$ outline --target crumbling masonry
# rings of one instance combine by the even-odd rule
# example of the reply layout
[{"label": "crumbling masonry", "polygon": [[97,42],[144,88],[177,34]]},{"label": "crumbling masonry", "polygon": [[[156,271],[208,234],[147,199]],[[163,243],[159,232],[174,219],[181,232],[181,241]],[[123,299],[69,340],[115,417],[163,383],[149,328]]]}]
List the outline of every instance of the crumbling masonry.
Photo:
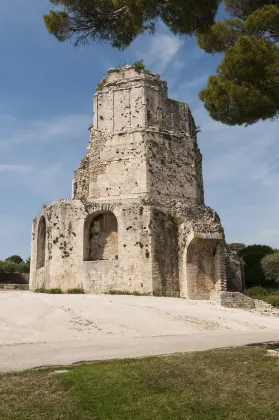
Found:
[{"label": "crumbling masonry", "polygon": [[167,296],[178,296],[196,299],[209,299],[211,291],[218,292],[227,290],[224,250],[224,233],[218,215],[204,204],[202,157],[197,144],[194,120],[187,104],[168,99],[167,83],[158,76],[147,71],[138,72],[132,67],[127,66],[121,69],[110,69],[98,87],[94,99],[94,123],[90,129],[90,140],[87,152],[74,176],[72,199],[56,201],[40,213],[33,221],[30,289],[34,290],[40,288],[83,288],[86,292],[100,293],[112,290],[119,290]]}]

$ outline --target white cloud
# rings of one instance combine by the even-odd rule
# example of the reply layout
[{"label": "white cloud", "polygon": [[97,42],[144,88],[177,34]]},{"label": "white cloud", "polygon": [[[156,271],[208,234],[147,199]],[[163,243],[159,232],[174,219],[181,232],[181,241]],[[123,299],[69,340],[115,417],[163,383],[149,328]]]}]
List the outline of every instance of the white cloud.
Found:
[{"label": "white cloud", "polygon": [[[170,62],[174,60],[183,42],[177,37],[170,34],[159,34],[147,39],[149,43],[148,48],[146,48],[146,45],[138,50],[136,56],[137,54],[138,59],[143,59],[148,69],[156,73],[163,74]],[[175,62],[177,67],[179,65],[177,59]]]},{"label": "white cloud", "polygon": [[25,174],[30,172],[34,170],[34,167],[30,165],[12,164],[0,164],[0,172],[16,172],[21,174]]},{"label": "white cloud", "polygon": [[86,129],[92,120],[92,115],[76,114],[57,117],[51,117],[45,120],[25,120],[13,115],[0,115],[0,152],[2,152],[15,148],[16,145],[21,145],[29,143],[42,143],[55,141],[59,139],[67,139],[68,136],[72,138],[78,136],[83,130],[86,134]]},{"label": "white cloud", "polygon": [[195,117],[202,130],[199,136],[199,143],[203,156],[203,166],[206,202],[220,213],[227,235],[228,241],[269,244],[279,248],[279,225],[278,221],[279,207],[279,153],[278,142],[279,120],[260,122],[249,127],[232,127],[226,126],[211,119],[204,108],[200,107],[193,112]]}]

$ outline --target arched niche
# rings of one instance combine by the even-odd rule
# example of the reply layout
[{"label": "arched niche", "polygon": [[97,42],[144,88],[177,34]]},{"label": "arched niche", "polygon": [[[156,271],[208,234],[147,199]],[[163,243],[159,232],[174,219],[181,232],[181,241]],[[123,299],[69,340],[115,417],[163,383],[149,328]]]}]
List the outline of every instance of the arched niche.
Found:
[{"label": "arched niche", "polygon": [[187,284],[187,290],[189,298],[206,299],[210,299],[210,292],[215,289],[216,285],[219,280],[220,274],[220,264],[219,241],[214,239],[194,238],[187,247],[186,262]]},{"label": "arched niche", "polygon": [[91,215],[86,219],[84,229],[84,261],[111,260],[118,259],[118,224],[115,215],[110,211],[101,211]]},{"label": "arched niche", "polygon": [[39,222],[38,228],[37,239],[37,261],[36,268],[39,269],[45,266],[46,246],[46,221],[44,216],[42,216]]}]

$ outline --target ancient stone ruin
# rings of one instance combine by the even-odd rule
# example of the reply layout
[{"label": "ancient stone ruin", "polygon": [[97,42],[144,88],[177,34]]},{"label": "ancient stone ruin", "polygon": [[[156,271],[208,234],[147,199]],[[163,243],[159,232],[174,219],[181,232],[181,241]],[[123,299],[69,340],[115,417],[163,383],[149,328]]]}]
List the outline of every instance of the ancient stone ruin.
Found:
[{"label": "ancient stone ruin", "polygon": [[144,70],[136,71],[131,65],[120,69],[111,69],[98,86],[94,99],[94,123],[90,128],[90,140],[87,152],[74,176],[72,199],[58,200],[42,210],[33,223],[30,289],[47,288],[83,288],[86,292],[99,293],[115,290],[197,299],[209,299],[211,292],[222,292],[227,291],[224,232],[217,213],[204,204],[202,158],[197,142],[195,124],[188,105],[168,98],[167,84],[159,76]]}]

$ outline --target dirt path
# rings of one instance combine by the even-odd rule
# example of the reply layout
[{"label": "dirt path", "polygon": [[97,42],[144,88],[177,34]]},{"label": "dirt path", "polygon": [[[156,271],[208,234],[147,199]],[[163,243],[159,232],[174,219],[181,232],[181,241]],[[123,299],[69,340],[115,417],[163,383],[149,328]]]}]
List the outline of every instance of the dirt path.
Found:
[{"label": "dirt path", "polygon": [[27,292],[0,292],[0,371],[18,370],[47,365],[65,365],[82,361],[99,360],[111,358],[134,357],[204,349],[269,341],[279,341],[279,316],[269,316],[258,313],[220,307],[207,302],[167,298],[99,295],[52,295],[34,294]]}]

